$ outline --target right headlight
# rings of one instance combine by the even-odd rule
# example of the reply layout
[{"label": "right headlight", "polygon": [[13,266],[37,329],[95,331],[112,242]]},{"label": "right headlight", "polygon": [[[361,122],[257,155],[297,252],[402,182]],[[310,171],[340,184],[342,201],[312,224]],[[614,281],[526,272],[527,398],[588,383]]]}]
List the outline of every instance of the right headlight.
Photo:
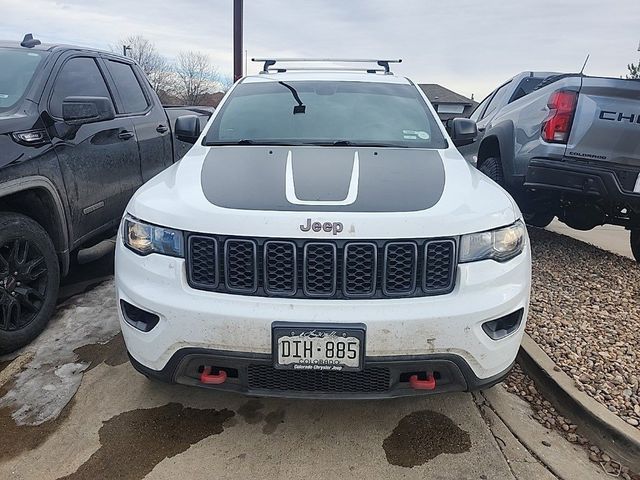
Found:
[{"label": "right headlight", "polygon": [[143,256],[153,253],[157,253],[177,257],[184,257],[184,245],[183,232],[169,228],[146,223],[127,214],[123,221],[122,239],[126,247],[138,254]]},{"label": "right headlight", "polygon": [[501,262],[506,261],[516,256],[522,252],[524,248],[526,232],[526,228],[522,221],[518,220],[512,225],[498,229],[483,232],[464,235],[461,237],[460,250],[460,263],[491,259]]}]

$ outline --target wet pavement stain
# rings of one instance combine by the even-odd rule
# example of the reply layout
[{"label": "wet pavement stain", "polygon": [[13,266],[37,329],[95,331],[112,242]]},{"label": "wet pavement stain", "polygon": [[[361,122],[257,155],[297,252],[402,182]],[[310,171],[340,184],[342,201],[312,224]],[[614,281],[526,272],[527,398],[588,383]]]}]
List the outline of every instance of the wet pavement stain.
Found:
[{"label": "wet pavement stain", "polygon": [[263,405],[259,400],[255,399],[251,399],[240,407],[237,412],[248,424],[256,424],[260,422],[264,419],[264,414],[259,410],[263,410]]},{"label": "wet pavement stain", "polygon": [[81,347],[74,349],[74,353],[78,355],[78,361],[88,363],[90,363],[84,373],[89,371],[104,362],[110,366],[116,366],[127,362],[128,358],[126,349],[121,332],[105,343],[85,345]]},{"label": "wet pavement stain", "polygon": [[383,442],[383,446],[387,459],[390,464],[409,468],[421,465],[443,453],[455,454],[467,452],[472,447],[469,433],[461,429],[450,419],[444,415],[430,410],[423,410],[414,412],[402,418],[391,434]]},{"label": "wet pavement stain", "polygon": [[2,372],[6,367],[12,363],[12,360],[7,360],[9,361],[0,361],[0,372]]},{"label": "wet pavement stain", "polygon": [[225,420],[233,416],[234,412],[226,409],[220,410],[201,410],[183,406],[175,402],[163,406],[149,409],[140,409],[122,413],[104,422],[99,431],[100,447],[76,472],[61,478],[71,480],[118,479],[123,480],[138,480],[144,478],[159,463],[166,458],[172,457],[185,451],[192,445],[212,435],[223,433]]},{"label": "wet pavement stain", "polygon": [[277,428],[280,424],[284,423],[285,413],[285,409],[279,409],[269,413],[265,417],[265,424],[262,429],[262,433],[269,435],[275,432]]},{"label": "wet pavement stain", "polygon": [[[47,440],[57,429],[68,416],[73,402],[73,399],[62,411],[60,415],[55,419],[38,425],[17,425],[12,416],[13,410],[9,407],[4,407],[0,408],[0,446],[0,461],[5,461],[16,457],[25,452],[36,448]],[[12,378],[0,387],[0,398],[2,398],[15,386],[15,374]]]},{"label": "wet pavement stain", "polygon": [[11,408],[5,407],[0,409],[0,454],[0,460],[5,461],[16,457],[25,452],[35,449],[46,441],[62,424],[68,417],[74,401],[73,399],[65,407],[56,419],[37,425],[17,425],[12,416]]}]

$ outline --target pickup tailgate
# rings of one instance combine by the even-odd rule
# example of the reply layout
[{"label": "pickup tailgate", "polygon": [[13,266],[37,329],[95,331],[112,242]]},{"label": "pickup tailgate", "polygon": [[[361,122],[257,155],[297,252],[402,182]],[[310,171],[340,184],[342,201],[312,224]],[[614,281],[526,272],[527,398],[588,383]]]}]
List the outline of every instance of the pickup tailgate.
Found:
[{"label": "pickup tailgate", "polygon": [[640,168],[640,81],[608,78],[583,77],[580,89],[573,123],[566,151],[566,156],[586,160],[611,162],[619,166],[623,165]]}]

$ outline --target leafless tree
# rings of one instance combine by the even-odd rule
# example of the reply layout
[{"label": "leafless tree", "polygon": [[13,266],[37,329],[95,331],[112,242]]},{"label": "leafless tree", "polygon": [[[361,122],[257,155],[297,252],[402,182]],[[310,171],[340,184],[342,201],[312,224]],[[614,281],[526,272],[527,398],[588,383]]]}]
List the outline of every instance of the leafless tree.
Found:
[{"label": "leafless tree", "polygon": [[175,72],[179,80],[177,87],[176,94],[185,105],[196,105],[201,103],[206,94],[217,90],[221,77],[216,68],[213,67],[207,55],[200,52],[193,51],[179,52],[175,68]]},{"label": "leafless tree", "polygon": [[172,84],[173,78],[172,69],[165,57],[158,52],[154,43],[145,37],[138,35],[131,35],[119,41],[117,45],[110,47],[112,51],[120,53],[123,45],[127,47],[127,55],[134,60],[141,66],[149,81],[160,97],[161,101],[164,101],[163,97],[167,96],[168,92],[174,89]]},{"label": "leafless tree", "polygon": [[233,77],[229,75],[220,75],[218,81],[220,89],[220,91],[225,92],[226,92],[233,86],[234,82]]}]

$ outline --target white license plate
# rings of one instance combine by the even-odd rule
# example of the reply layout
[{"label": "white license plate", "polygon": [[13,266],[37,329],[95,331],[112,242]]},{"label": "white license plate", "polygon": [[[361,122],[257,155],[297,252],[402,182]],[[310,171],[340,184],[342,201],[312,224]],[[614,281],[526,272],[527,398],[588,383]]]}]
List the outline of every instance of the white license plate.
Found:
[{"label": "white license plate", "polygon": [[275,366],[282,369],[309,370],[357,371],[362,369],[362,356],[364,341],[364,330],[339,328],[316,328],[288,326],[280,327],[273,328]]}]

